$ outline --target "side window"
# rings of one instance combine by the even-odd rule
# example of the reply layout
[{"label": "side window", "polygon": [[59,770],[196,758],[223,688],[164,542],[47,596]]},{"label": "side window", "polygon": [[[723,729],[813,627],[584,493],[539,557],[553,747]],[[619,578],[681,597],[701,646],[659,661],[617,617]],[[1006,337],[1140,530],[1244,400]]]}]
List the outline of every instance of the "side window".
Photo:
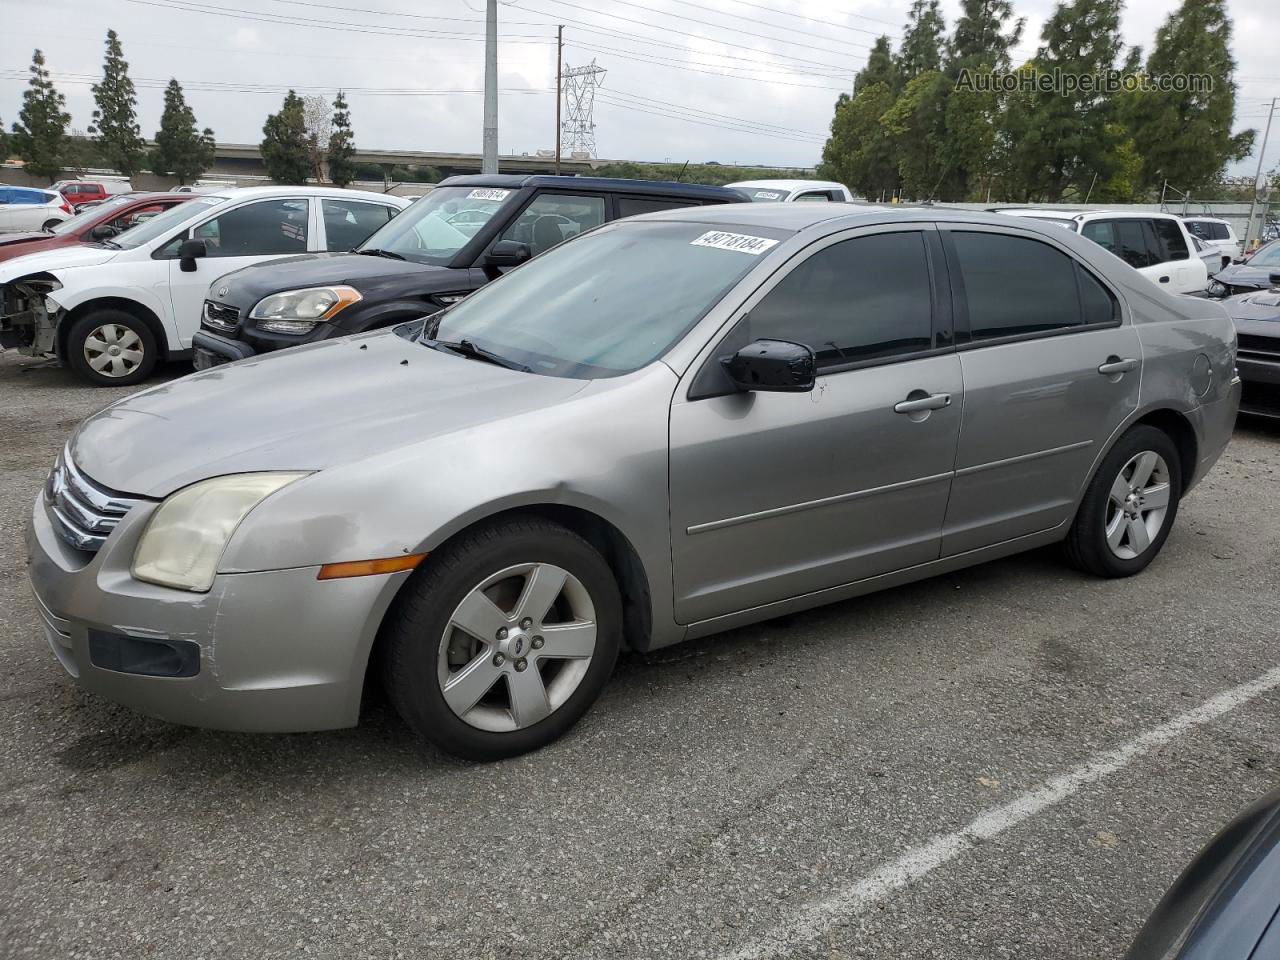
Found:
[{"label": "side window", "polygon": [[1101,324],[1118,322],[1120,318],[1119,304],[1111,292],[1086,269],[1076,263],[1076,269],[1080,292],[1083,324]]},{"label": "side window", "polygon": [[1209,223],[1210,231],[1210,238],[1214,240],[1229,240],[1230,236],[1227,224],[1221,223]]},{"label": "side window", "polygon": [[798,195],[793,202],[829,202],[831,198],[828,192],[824,191],[811,191]]},{"label": "side window", "polygon": [[922,233],[912,231],[881,234],[842,241],[819,251],[794,268],[747,316],[748,339],[772,338],[802,343],[814,351],[820,368],[923,351],[932,347],[932,304],[930,278]]},{"label": "side window", "polygon": [[966,296],[971,340],[976,341],[1068,328],[1081,324],[1081,315],[1074,260],[1046,243],[1024,237],[982,232],[955,231],[951,235]]},{"label": "side window", "polygon": [[1161,261],[1168,261],[1185,260],[1190,256],[1185,238],[1177,222],[1161,218],[1150,221],[1160,242],[1162,254]]},{"label": "side window", "polygon": [[124,213],[110,221],[110,226],[119,231],[123,231],[149,219],[171,206],[164,204],[154,204],[139,208]]},{"label": "side window", "polygon": [[326,250],[332,252],[350,251],[386,223],[397,213],[399,209],[376,203],[323,198],[320,203],[324,219],[326,235]]},{"label": "side window", "polygon": [[195,228],[193,237],[206,240],[207,256],[211,258],[282,255],[306,252],[308,200],[265,200],[239,207]]},{"label": "side window", "polygon": [[1083,236],[1116,255],[1119,256],[1119,248],[1115,228],[1115,223],[1111,221],[1100,220],[1085,223],[1081,231]]},{"label": "side window", "polygon": [[622,218],[647,213],[700,205],[697,201],[672,199],[642,198],[626,197],[617,197],[618,217]]},{"label": "side window", "polygon": [[1114,252],[1133,267],[1139,269],[1155,265],[1159,260],[1156,248],[1154,233],[1147,221],[1135,220],[1115,221],[1115,229],[1119,247]]},{"label": "side window", "polygon": [[545,193],[537,196],[503,235],[502,239],[519,241],[529,244],[534,256],[593,227],[603,224],[605,217],[605,200],[599,196],[575,196]]}]

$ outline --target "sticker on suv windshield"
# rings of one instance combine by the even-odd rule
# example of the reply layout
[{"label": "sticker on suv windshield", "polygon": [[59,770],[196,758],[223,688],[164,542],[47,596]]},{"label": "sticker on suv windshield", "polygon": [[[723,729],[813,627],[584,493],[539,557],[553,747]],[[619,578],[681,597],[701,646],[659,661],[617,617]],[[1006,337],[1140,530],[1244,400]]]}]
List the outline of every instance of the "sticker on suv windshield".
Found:
[{"label": "sticker on suv windshield", "polygon": [[753,196],[757,200],[779,200],[783,198],[785,194],[771,191],[760,190],[755,192]]},{"label": "sticker on suv windshield", "polygon": [[692,241],[691,245],[701,246],[746,253],[754,256],[759,255],[777,244],[778,240],[761,237],[718,231],[708,231]]},{"label": "sticker on suv windshield", "polygon": [[495,201],[502,201],[510,194],[511,190],[496,188],[475,188],[467,195],[467,199],[473,199]]}]

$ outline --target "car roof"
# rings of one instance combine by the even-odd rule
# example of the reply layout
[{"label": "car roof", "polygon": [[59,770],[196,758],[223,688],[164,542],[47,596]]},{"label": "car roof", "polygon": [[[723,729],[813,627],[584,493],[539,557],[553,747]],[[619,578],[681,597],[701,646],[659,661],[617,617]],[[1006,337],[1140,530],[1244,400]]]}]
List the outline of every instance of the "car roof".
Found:
[{"label": "car roof", "polygon": [[1046,216],[1069,220],[1079,213],[1088,212],[1075,208],[1051,208],[1029,207],[993,207],[987,208],[986,212],[996,213],[1019,216]]},{"label": "car roof", "polygon": [[617,193],[667,195],[728,201],[745,201],[744,196],[725,187],[694,183],[580,176],[478,174],[448,177],[437,186],[470,186],[515,189],[526,187],[550,187],[578,189]]},{"label": "car roof", "polygon": [[757,188],[795,190],[804,189],[838,189],[843,192],[845,188],[843,184],[832,181],[797,179],[761,179],[735,182],[726,185],[731,188]]},{"label": "car roof", "polygon": [[1185,221],[1194,221],[1219,223],[1231,226],[1231,222],[1223,218],[1204,215],[1187,215],[1180,218]]},{"label": "car roof", "polygon": [[[730,229],[734,227],[760,227],[797,232],[821,225],[825,228],[843,228],[897,222],[954,222],[1008,226],[1011,220],[1005,215],[974,211],[947,209],[923,206],[882,205],[842,202],[829,203],[745,204],[723,207],[707,206],[675,209],[640,215],[631,220],[695,222]],[[1049,225],[1032,226],[1034,230],[1061,231],[1061,227]]]},{"label": "car roof", "polygon": [[402,203],[406,202],[404,198],[391,194],[375,193],[371,191],[353,190],[333,187],[274,185],[258,187],[243,187],[220,189],[207,193],[192,193],[186,195],[197,197],[219,197],[236,200],[251,199],[257,197],[322,197],[356,199],[376,197],[389,199]]}]

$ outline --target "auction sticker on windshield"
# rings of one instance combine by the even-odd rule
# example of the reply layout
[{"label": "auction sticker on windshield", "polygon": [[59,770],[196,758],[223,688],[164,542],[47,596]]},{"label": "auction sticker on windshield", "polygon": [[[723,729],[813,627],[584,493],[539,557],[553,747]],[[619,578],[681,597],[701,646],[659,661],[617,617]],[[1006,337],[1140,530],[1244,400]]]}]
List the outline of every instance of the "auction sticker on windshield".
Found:
[{"label": "auction sticker on windshield", "polygon": [[509,195],[511,191],[506,189],[492,188],[475,188],[467,195],[467,199],[473,199],[495,201],[502,201]]},{"label": "auction sticker on windshield", "polygon": [[755,256],[761,254],[777,244],[779,240],[720,231],[708,231],[691,241],[691,245],[709,247],[745,253]]}]

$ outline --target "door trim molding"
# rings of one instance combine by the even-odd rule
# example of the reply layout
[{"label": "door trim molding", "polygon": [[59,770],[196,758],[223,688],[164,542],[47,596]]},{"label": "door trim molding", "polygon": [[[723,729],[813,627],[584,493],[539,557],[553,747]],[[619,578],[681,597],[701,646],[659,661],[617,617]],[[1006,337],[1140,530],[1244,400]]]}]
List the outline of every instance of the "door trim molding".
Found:
[{"label": "door trim molding", "polygon": [[957,469],[954,474],[957,478],[996,468],[1034,460],[1089,447],[1093,445],[1094,441],[1089,439],[1025,454]]}]

